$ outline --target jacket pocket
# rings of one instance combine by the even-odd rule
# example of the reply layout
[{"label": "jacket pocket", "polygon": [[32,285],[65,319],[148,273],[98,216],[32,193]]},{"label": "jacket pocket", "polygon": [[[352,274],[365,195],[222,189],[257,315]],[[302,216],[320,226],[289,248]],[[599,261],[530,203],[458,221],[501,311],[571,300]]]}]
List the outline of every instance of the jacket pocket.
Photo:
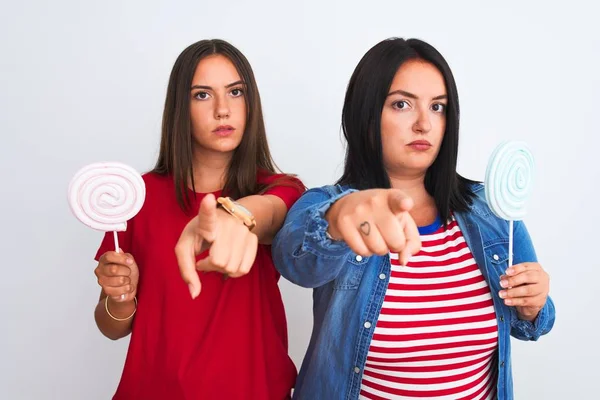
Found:
[{"label": "jacket pocket", "polygon": [[503,275],[508,267],[508,241],[504,240],[499,240],[485,246],[484,249],[484,253],[488,264],[498,276]]},{"label": "jacket pocket", "polygon": [[368,261],[370,257],[364,257],[351,253],[348,258],[345,266],[338,276],[335,280],[334,285],[334,290],[356,290],[359,286]]}]

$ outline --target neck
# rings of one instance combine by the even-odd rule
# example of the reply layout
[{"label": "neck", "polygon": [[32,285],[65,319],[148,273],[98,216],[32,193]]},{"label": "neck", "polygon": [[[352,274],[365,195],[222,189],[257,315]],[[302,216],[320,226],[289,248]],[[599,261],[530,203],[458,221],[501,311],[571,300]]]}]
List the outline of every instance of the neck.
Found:
[{"label": "neck", "polygon": [[232,156],[232,152],[226,153],[206,150],[197,148],[194,152],[193,167],[195,191],[202,193],[207,193],[217,191],[223,189],[228,169]]},{"label": "neck", "polygon": [[399,189],[405,192],[414,201],[414,206],[410,213],[415,222],[419,226],[425,226],[433,223],[437,216],[437,209],[434,198],[426,191],[424,182],[425,178],[425,172],[413,174],[395,174],[388,171],[391,187],[395,189]]}]

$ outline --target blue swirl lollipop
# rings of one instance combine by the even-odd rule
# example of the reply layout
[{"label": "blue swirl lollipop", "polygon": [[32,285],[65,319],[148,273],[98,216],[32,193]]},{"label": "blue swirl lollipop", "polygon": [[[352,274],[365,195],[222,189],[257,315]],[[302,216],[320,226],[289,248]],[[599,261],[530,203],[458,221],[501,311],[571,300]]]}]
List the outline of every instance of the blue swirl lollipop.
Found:
[{"label": "blue swirl lollipop", "polygon": [[488,162],[485,179],[485,194],[489,207],[498,217],[509,221],[509,268],[512,264],[513,221],[523,219],[527,211],[526,205],[532,190],[534,174],[534,158],[525,142],[509,141],[501,144],[494,150]]}]

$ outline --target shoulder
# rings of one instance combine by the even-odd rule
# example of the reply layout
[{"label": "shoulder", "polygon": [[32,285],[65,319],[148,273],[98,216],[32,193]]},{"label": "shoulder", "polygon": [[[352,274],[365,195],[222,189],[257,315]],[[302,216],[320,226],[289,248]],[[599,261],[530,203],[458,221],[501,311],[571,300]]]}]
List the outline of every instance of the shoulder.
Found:
[{"label": "shoulder", "polygon": [[146,196],[154,196],[159,193],[166,191],[171,195],[174,187],[174,183],[173,178],[169,175],[162,175],[152,171],[142,174],[146,189]]},{"label": "shoulder", "polygon": [[487,201],[485,191],[485,187],[483,183],[473,183],[469,185],[469,188],[473,194],[472,203],[467,214],[476,216],[484,218],[494,218],[499,219],[492,211]]}]

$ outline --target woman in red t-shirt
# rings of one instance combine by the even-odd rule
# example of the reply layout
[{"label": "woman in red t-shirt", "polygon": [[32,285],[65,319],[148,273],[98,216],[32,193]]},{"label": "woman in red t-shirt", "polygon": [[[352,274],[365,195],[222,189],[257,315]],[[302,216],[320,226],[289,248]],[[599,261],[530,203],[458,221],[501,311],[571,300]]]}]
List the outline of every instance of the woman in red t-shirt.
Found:
[{"label": "woman in red t-shirt", "polygon": [[114,399],[288,399],[296,378],[296,369],[288,355],[286,320],[278,283],[279,275],[272,264],[270,243],[283,222],[287,211],[303,192],[304,186],[296,179],[276,172],[267,144],[260,99],[253,73],[248,61],[235,47],[221,40],[206,40],[191,45],[180,54],[171,72],[164,109],[160,153],[154,170],[144,175],[147,196],[141,210],[128,224],[127,231],[119,233],[122,253],[111,251],[111,235],[106,235],[96,255],[99,264],[95,271],[102,291],[95,313],[97,325],[104,335],[115,340],[132,334],[123,373]]}]

